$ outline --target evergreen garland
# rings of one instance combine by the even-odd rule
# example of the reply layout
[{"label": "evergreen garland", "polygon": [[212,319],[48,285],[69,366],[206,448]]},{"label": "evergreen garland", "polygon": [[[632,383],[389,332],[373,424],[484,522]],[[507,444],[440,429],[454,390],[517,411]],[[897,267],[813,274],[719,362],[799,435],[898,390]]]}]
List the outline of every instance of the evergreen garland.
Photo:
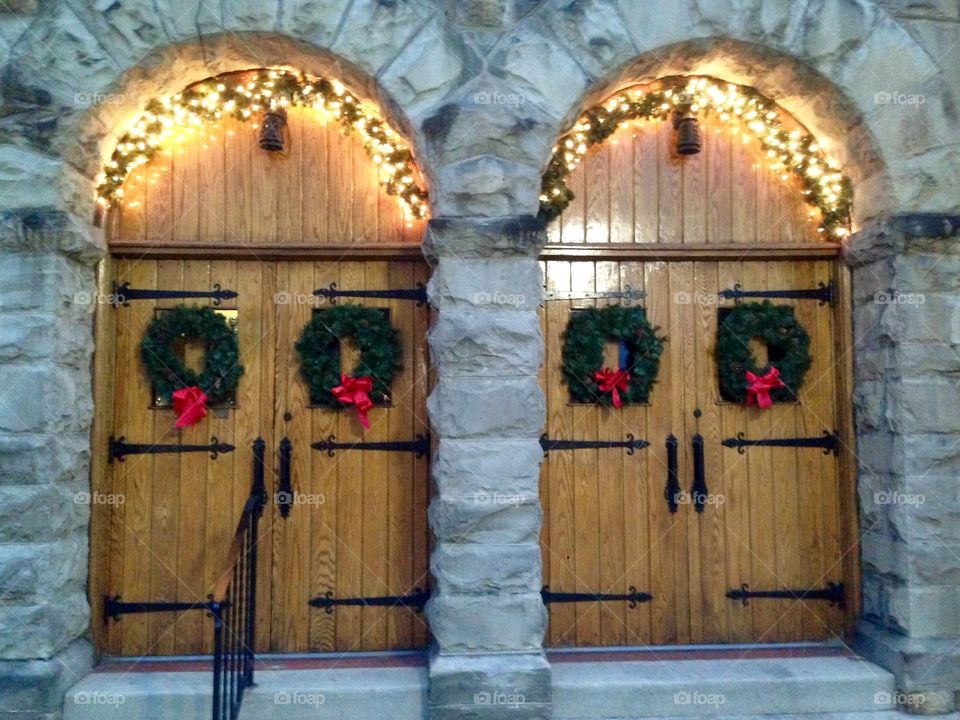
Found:
[{"label": "evergreen garland", "polygon": [[[746,371],[763,376],[773,365],[777,368],[785,387],[772,390],[770,396],[773,401],[794,401],[802,385],[804,377],[812,362],[809,351],[810,341],[809,335],[795,317],[793,307],[764,303],[742,303],[729,310],[720,320],[715,351],[721,394],[724,399],[745,403],[747,386]],[[768,365],[760,368],[748,344],[754,337],[765,343],[768,350]]]},{"label": "evergreen garland", "polygon": [[[344,408],[343,404],[331,394],[332,388],[341,384],[341,371],[353,377],[370,376],[373,382],[373,399],[389,400],[391,384],[402,366],[402,349],[399,342],[399,332],[390,324],[388,314],[381,309],[343,303],[314,313],[311,321],[307,324],[295,346],[300,358],[302,376],[308,385],[311,403],[332,408]],[[348,372],[340,367],[339,341],[348,338],[355,342],[359,350],[358,365]]]},{"label": "evergreen garland", "polygon": [[656,336],[656,329],[651,326],[642,308],[631,308],[613,305],[600,308],[589,308],[572,312],[565,332],[562,354],[563,371],[572,402],[612,405],[612,394],[600,392],[594,373],[602,369],[604,345],[609,340],[623,341],[628,351],[630,379],[628,389],[620,395],[624,404],[646,403],[657,375],[664,339]]},{"label": "evergreen garland", "polygon": [[[166,402],[171,402],[173,392],[184,387],[198,386],[207,396],[211,405],[229,400],[234,392],[244,371],[239,361],[239,348],[237,336],[224,317],[209,307],[189,307],[181,305],[158,313],[148,326],[141,341],[140,352],[141,360],[157,394]],[[173,342],[181,338],[187,340],[199,340],[205,343],[204,367],[200,373],[188,368],[173,348]]]}]

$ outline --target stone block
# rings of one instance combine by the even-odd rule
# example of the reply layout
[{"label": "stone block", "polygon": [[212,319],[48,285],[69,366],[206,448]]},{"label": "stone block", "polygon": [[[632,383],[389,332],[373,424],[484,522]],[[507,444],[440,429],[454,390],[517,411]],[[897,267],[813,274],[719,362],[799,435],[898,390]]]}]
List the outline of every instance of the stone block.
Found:
[{"label": "stone block", "polygon": [[282,3],[278,0],[223,0],[222,4],[221,23],[223,30],[234,32],[261,32],[268,28],[272,29],[277,25],[281,12]]},{"label": "stone block", "polygon": [[86,430],[81,432],[9,435],[0,434],[0,485],[50,484],[80,478],[86,483],[90,456],[90,435]]},{"label": "stone block", "polygon": [[429,164],[436,166],[453,163],[484,155],[506,158],[534,167],[541,166],[549,156],[554,139],[560,132],[557,120],[532,103],[528,103],[524,95],[487,74],[483,74],[466,84],[457,86],[457,93],[444,104],[431,110],[420,122],[428,151]]},{"label": "stone block", "polygon": [[[438,542],[471,543],[486,544],[536,542],[539,537],[542,524],[542,508],[536,495],[520,500],[515,496],[510,499],[517,502],[477,502],[472,499],[433,497],[428,511],[431,530]],[[481,495],[481,498],[496,498],[496,495]]]},{"label": "stone block", "polygon": [[29,362],[48,359],[63,365],[88,365],[93,342],[93,332],[92,323],[88,325],[70,320],[64,321],[57,316],[25,314],[8,314],[5,321],[0,327],[0,362]]},{"label": "stone block", "polygon": [[90,613],[85,590],[79,589],[47,596],[31,604],[0,606],[0,659],[19,660],[42,659],[50,658],[80,636],[90,624]]},{"label": "stone block", "polygon": [[540,469],[543,453],[538,439],[470,440],[454,440],[443,438],[438,442],[431,469],[435,488],[440,498],[463,498],[483,504],[489,504],[486,499],[497,493],[538,498]]},{"label": "stone block", "polygon": [[[440,378],[428,399],[427,405],[432,427],[439,437],[458,439],[539,437],[545,418],[545,398],[536,376],[499,378],[453,376]],[[21,422],[25,422],[31,418],[21,418]],[[0,372],[0,382],[4,375]]]},{"label": "stone block", "polygon": [[454,595],[434,594],[428,602],[426,611],[429,623],[440,653],[448,654],[518,651],[533,652],[540,651],[547,623],[547,612],[539,592],[534,593],[489,595]]},{"label": "stone block", "polygon": [[29,718],[42,717],[47,713],[52,717],[59,717],[65,693],[93,668],[94,660],[93,648],[87,640],[81,639],[72,642],[58,654],[50,658],[24,661],[0,660],[0,713],[16,713],[15,717]]},{"label": "stone block", "polygon": [[626,28],[625,20],[616,3],[589,1],[564,3],[544,17],[544,21],[568,50],[573,58],[593,77],[604,77],[610,70],[626,63],[638,54]]},{"label": "stone block", "polygon": [[[527,257],[536,259],[546,239],[544,223],[532,216],[520,216],[506,219],[480,220],[461,218],[434,218],[429,221],[423,245],[424,254],[435,266],[443,258],[464,260],[476,258],[482,259]],[[538,264],[537,281],[542,283]]]},{"label": "stone block", "polygon": [[[447,309],[440,313],[429,333],[432,360],[441,375],[502,376],[535,374],[543,362],[543,342],[539,318],[536,312],[499,312],[486,309],[478,310]],[[519,293],[515,296],[491,297],[492,300],[502,299],[506,304],[523,295]],[[0,331],[0,356],[2,356],[3,338]]]},{"label": "stone block", "polygon": [[[550,702],[551,688],[550,664],[542,653],[513,653],[505,655],[435,655],[431,658],[429,700],[433,705],[471,707],[476,706],[479,711],[485,710],[484,706],[507,705],[506,697],[514,695],[515,705],[545,704]],[[496,696],[503,696],[504,702],[495,702]],[[501,707],[501,712],[506,712],[506,708]]]},{"label": "stone block", "polygon": [[89,494],[86,481],[65,484],[25,485],[0,485],[0,542],[28,543],[50,541],[67,536],[84,527],[89,517]]},{"label": "stone block", "polygon": [[431,204],[434,214],[441,217],[501,218],[508,216],[533,215],[539,211],[540,168],[489,155],[482,155],[460,161],[442,165],[434,171],[433,176]]},{"label": "stone block", "polygon": [[904,692],[915,693],[931,692],[935,702],[938,693],[944,691],[955,693],[960,686],[960,636],[955,635],[938,638],[910,638],[882,627],[866,619],[857,625],[854,645],[858,652],[868,659],[881,665],[895,674],[897,687]]},{"label": "stone block", "polygon": [[385,2],[378,0],[355,0],[343,20],[336,38],[331,48],[333,52],[344,58],[372,76],[377,76],[384,67],[394,59],[423,26],[434,9],[430,4],[404,0]]},{"label": "stone block", "polygon": [[71,432],[89,429],[93,414],[89,370],[73,370],[50,364],[31,365],[12,365],[0,366],[0,387],[5,388],[0,398],[0,432],[24,433]]},{"label": "stone block", "polygon": [[434,587],[441,595],[539,592],[542,585],[541,556],[539,544],[535,542],[520,544],[471,544],[439,542],[433,551],[430,563],[435,582]]},{"label": "stone block", "polygon": [[288,0],[283,3],[283,10],[278,25],[291,36],[303,39],[320,47],[330,47],[344,12],[349,4],[349,0]]},{"label": "stone block", "polygon": [[53,253],[12,253],[5,255],[0,266],[0,308],[4,311],[24,311],[55,314],[77,320],[85,318],[92,325],[92,305],[90,301],[96,286],[92,268],[86,265]]},{"label": "stone block", "polygon": [[409,116],[421,116],[429,109],[448,96],[452,88],[461,86],[481,69],[480,59],[459,33],[452,32],[448,24],[435,17],[416,34],[393,62],[382,72],[380,82]]},{"label": "stone block", "polygon": [[[0,545],[0,607],[47,601],[56,601],[56,597],[71,591],[83,591],[86,582],[88,553],[86,533],[74,532],[69,535],[51,542],[6,544]],[[44,515],[34,514],[34,522],[43,522]]]},{"label": "stone block", "polygon": [[444,256],[440,259],[427,287],[431,303],[442,311],[452,309],[523,310],[529,311],[538,309],[542,296],[542,274],[539,264],[531,258],[499,258],[481,259]]},{"label": "stone block", "polygon": [[896,416],[902,424],[896,429],[902,432],[925,433],[945,433],[960,432],[960,415],[957,411],[957,398],[960,391],[960,382],[950,378],[933,376],[920,378],[906,378],[897,383],[892,383],[888,389],[889,412],[891,416]]}]

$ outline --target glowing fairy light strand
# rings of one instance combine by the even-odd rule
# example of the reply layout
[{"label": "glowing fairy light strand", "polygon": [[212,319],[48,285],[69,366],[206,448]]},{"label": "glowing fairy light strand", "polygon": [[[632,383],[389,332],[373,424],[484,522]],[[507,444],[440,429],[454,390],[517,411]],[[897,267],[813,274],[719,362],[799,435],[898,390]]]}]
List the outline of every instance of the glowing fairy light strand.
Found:
[{"label": "glowing fairy light strand", "polygon": [[837,240],[849,234],[852,191],[850,181],[836,164],[826,157],[813,135],[798,129],[786,130],[776,106],[753,89],[704,77],[669,77],[659,80],[655,89],[630,88],[585,111],[567,134],[561,137],[553,150],[553,156],[543,177],[540,199],[540,216],[548,220],[558,216],[574,197],[565,179],[579,164],[592,146],[602,143],[625,124],[640,120],[669,120],[675,110],[688,111],[701,116],[711,115],[726,124],[746,142],[757,140],[764,152],[768,165],[784,179],[792,175],[800,181],[805,201],[821,214],[819,231]]},{"label": "glowing fairy light strand", "polygon": [[228,117],[252,124],[265,110],[294,107],[310,108],[335,121],[345,130],[359,134],[366,151],[377,165],[381,184],[388,194],[397,196],[414,217],[424,217],[427,212],[427,192],[415,179],[417,175],[411,152],[398,134],[390,128],[375,110],[364,105],[338,81],[275,68],[224,74],[198,83],[172,96],[152,99],[120,140],[103,170],[96,190],[99,204],[107,206],[123,197],[123,185],[131,170],[149,161],[177,133],[191,133],[199,126]]}]

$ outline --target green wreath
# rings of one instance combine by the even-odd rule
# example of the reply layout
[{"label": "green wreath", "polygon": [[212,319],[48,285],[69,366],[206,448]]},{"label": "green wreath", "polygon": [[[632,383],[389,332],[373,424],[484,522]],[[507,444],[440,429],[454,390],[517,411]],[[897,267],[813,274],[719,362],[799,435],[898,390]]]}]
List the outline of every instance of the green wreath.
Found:
[{"label": "green wreath", "polygon": [[[794,401],[802,385],[804,377],[812,362],[809,351],[810,341],[809,335],[795,317],[793,307],[764,302],[739,304],[725,313],[719,324],[715,351],[721,395],[724,399],[739,402],[746,401],[746,371],[762,376],[772,367],[776,367],[785,386],[771,391],[770,396],[773,401]],[[750,339],[758,339],[766,344],[768,352],[768,365],[760,368],[749,346]]]},{"label": "green wreath", "polygon": [[[230,400],[244,371],[239,361],[239,348],[237,336],[224,317],[209,307],[189,307],[181,305],[170,310],[159,312],[149,324],[141,341],[140,356],[155,391],[164,401],[169,403],[173,392],[184,387],[199,386],[208,398],[211,405]],[[204,366],[200,374],[188,368],[173,348],[173,342],[180,338],[205,342]]]},{"label": "green wreath", "polygon": [[390,323],[388,314],[384,310],[343,303],[315,313],[305,328],[295,346],[300,358],[302,376],[309,386],[310,403],[338,409],[345,406],[330,393],[333,387],[340,385],[341,377],[339,342],[346,338],[352,339],[359,349],[358,364],[347,374],[353,377],[370,376],[373,383],[372,399],[389,400],[391,383],[402,366],[402,351],[399,341],[399,333]]},{"label": "green wreath", "polygon": [[564,344],[562,352],[563,371],[569,390],[571,402],[613,405],[612,394],[601,392],[594,374],[602,369],[604,345],[609,340],[623,341],[628,353],[628,370],[630,377],[627,389],[619,394],[624,404],[646,403],[657,374],[664,341],[650,324],[643,309],[618,306],[601,307],[573,311],[564,334]]}]

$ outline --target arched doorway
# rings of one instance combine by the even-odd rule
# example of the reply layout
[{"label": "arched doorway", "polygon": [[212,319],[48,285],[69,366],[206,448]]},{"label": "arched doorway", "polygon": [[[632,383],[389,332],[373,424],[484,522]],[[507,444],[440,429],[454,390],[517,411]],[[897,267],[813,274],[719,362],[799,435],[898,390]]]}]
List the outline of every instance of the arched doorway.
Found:
[{"label": "arched doorway", "polygon": [[[220,578],[236,521],[250,490],[253,440],[265,440],[268,502],[258,541],[257,648],[261,651],[356,651],[423,647],[428,636],[421,616],[407,608],[346,606],[310,607],[308,600],[328,595],[337,599],[406,595],[427,585],[428,453],[367,451],[356,444],[406,442],[427,434],[424,405],[428,388],[426,337],[429,310],[407,298],[429,274],[420,252],[425,194],[408,148],[376,113],[338,83],[281,70],[253,70],[221,75],[191,86],[177,97],[157,100],[119,144],[101,186],[110,253],[102,283],[129,302],[98,309],[98,409],[112,416],[99,423],[114,440],[111,464],[94,473],[94,491],[123,501],[93,505],[91,587],[98,647],[120,655],[178,655],[211,652],[210,619],[198,612],[131,614],[99,623],[105,597],[132,602],[203,602]],[[140,342],[153,322],[179,306],[212,308],[235,333],[243,372],[235,389],[210,404],[208,415],[195,425],[175,428],[176,414],[148,374]],[[296,344],[310,320],[349,303],[377,309],[393,328],[401,366],[386,393],[374,394],[366,431],[353,411],[307,385]],[[360,331],[332,348],[337,373],[365,375]],[[209,359],[210,347],[173,339],[174,350],[189,369],[200,370]],[[251,98],[245,113],[224,102],[228,86]],[[216,454],[186,450],[218,442],[234,449]],[[269,98],[282,98],[276,117],[266,118]],[[332,301],[314,292],[331,288],[347,294]],[[119,441],[146,449],[124,457]],[[342,446],[335,453],[311,446],[332,441]],[[131,289],[145,291],[146,297],[132,299]],[[272,135],[261,125],[275,121]]]},{"label": "arched doorway", "polygon": [[[839,262],[840,240],[848,231],[843,201],[848,188],[803,127],[753,91],[709,79],[665,78],[648,86],[628,88],[587,111],[559,142],[544,181],[541,211],[551,217],[543,260],[547,297],[542,317],[547,350],[544,373],[548,438],[601,443],[634,437],[650,444],[626,454],[623,447],[550,450],[542,470],[544,582],[554,591],[629,596],[605,601],[551,604],[547,643],[552,646],[641,645],[822,640],[848,636],[856,615],[858,576],[849,375],[850,321],[847,272]],[[592,377],[574,393],[564,349],[576,313],[612,305],[637,309],[663,343],[650,394],[618,408],[609,407],[612,393]],[[721,385],[718,334],[735,312],[762,312],[766,301],[800,326],[809,338],[809,368],[790,392],[762,411]],[[748,370],[766,371],[791,361],[749,332],[735,338],[754,360],[735,374],[743,390]],[[608,368],[638,374],[643,364],[609,332],[602,330],[603,358],[588,374]],[[696,117],[700,148],[678,148],[681,120]],[[630,605],[631,590],[651,596]]]}]

